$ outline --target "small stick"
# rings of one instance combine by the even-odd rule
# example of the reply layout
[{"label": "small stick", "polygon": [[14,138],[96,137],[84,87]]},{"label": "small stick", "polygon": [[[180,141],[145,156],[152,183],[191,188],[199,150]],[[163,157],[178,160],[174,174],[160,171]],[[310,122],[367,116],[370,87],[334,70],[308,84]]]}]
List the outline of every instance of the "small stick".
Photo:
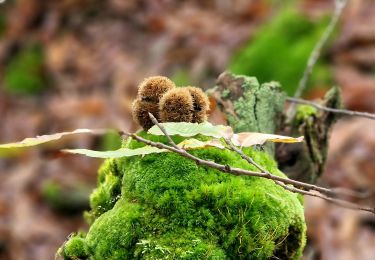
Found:
[{"label": "small stick", "polygon": [[[370,197],[374,194],[371,192],[359,193],[354,191],[341,188],[336,188],[330,189],[324,188],[317,186],[320,189],[314,189],[317,191],[335,196],[339,196],[350,197],[358,199],[365,199]],[[248,156],[240,149],[235,146],[229,139],[225,139],[226,142],[231,150],[237,153],[245,160],[260,170],[260,171],[269,175],[271,175],[271,173],[267,172],[264,168],[255,162],[252,158]]]},{"label": "small stick", "polygon": [[[154,142],[140,137],[135,134],[125,133],[124,134],[132,137],[136,140],[161,149],[165,149],[177,153],[186,158],[193,160],[199,165],[205,166],[216,169],[223,172],[235,175],[244,175],[265,178],[274,181],[278,185],[289,191],[305,195],[321,198],[333,204],[352,209],[370,212],[375,214],[375,209],[371,208],[360,207],[350,202],[339,199],[332,198],[316,193],[308,191],[312,189],[317,191],[322,190],[328,192],[332,192],[331,190],[313,185],[273,175],[267,172],[250,158],[249,162],[254,163],[258,169],[263,172],[258,172],[237,168],[233,168],[228,165],[224,165],[211,161],[205,160],[188,153],[185,149],[178,147],[169,135],[163,125],[160,124],[154,116],[150,113],[150,117],[154,124],[158,126],[159,128],[167,138],[170,144],[168,145],[158,142]],[[309,190],[304,190],[306,188]],[[292,185],[294,186],[287,186]]]},{"label": "small stick", "polygon": [[301,194],[320,198],[329,202],[346,208],[359,210],[369,212],[375,214],[375,209],[371,208],[360,207],[352,203],[339,199],[330,198],[317,193],[310,192],[305,190],[299,189],[295,187],[286,185],[292,180],[272,175],[270,175],[258,172],[251,171],[238,168],[233,168],[228,165],[223,165],[212,161],[204,160],[188,153],[187,151],[181,148],[177,148],[158,142],[154,142],[143,138],[135,134],[127,133],[123,133],[127,136],[130,136],[136,140],[144,143],[148,145],[162,149],[166,149],[179,154],[184,157],[195,161],[198,165],[205,166],[218,170],[222,172],[229,173],[237,176],[242,175],[258,177],[269,179],[273,181],[278,185],[289,191]]},{"label": "small stick", "polygon": [[293,97],[287,97],[286,100],[287,102],[304,104],[312,106],[320,110],[326,111],[328,112],[340,114],[350,116],[355,116],[362,117],[375,120],[375,114],[364,112],[354,111],[345,109],[329,108],[315,102]]},{"label": "small stick", "polygon": [[[295,98],[300,98],[306,87],[308,80],[312,73],[314,67],[318,60],[321,55],[322,50],[325,44],[328,42],[329,38],[333,31],[342,14],[345,7],[348,1],[349,0],[335,0],[335,8],[334,13],[329,23],[321,37],[310,54],[302,77],[300,80],[297,88],[294,95]],[[293,103],[289,108],[287,112],[287,122],[291,121],[295,114],[295,106]]]}]

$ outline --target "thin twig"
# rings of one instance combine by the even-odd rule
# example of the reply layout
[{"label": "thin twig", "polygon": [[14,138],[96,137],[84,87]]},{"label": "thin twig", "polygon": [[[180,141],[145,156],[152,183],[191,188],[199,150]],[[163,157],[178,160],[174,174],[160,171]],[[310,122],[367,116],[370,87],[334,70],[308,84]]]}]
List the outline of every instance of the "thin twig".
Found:
[{"label": "thin twig", "polygon": [[327,107],[324,106],[315,102],[302,99],[298,98],[288,97],[286,99],[287,102],[303,104],[309,105],[321,110],[333,113],[345,115],[349,116],[353,116],[362,117],[375,120],[375,114],[364,112],[355,111],[344,109],[339,109]]},{"label": "thin twig", "polygon": [[297,89],[293,97],[300,98],[305,89],[307,82],[312,72],[315,65],[321,54],[322,50],[324,46],[327,42],[335,27],[339,19],[340,18],[347,3],[347,0],[335,0],[335,8],[334,13],[328,25],[323,34],[315,46],[309,57],[306,68],[300,81]]},{"label": "thin twig", "polygon": [[212,161],[204,160],[189,153],[185,149],[178,147],[169,135],[163,125],[160,124],[154,116],[150,114],[150,117],[154,124],[158,126],[163,133],[167,138],[170,144],[168,145],[158,142],[154,142],[143,138],[135,134],[125,133],[124,134],[132,137],[136,140],[157,148],[164,149],[177,153],[184,157],[195,161],[197,165],[206,166],[227,173],[235,175],[242,175],[265,178],[275,182],[278,185],[289,191],[301,194],[320,198],[337,205],[348,208],[370,212],[375,214],[375,209],[371,208],[358,207],[357,205],[340,199],[331,198],[321,194],[320,193],[310,192],[310,190],[321,191],[328,193],[333,193],[330,189],[323,188],[318,186],[305,183],[273,175],[264,170],[262,167],[256,164],[250,157],[248,161],[255,165],[262,172],[257,172],[238,168],[234,168],[228,165],[223,165]]},{"label": "thin twig", "polygon": [[[349,197],[364,200],[362,199],[367,199],[374,195],[373,192],[364,192],[362,193],[342,188],[332,188],[328,190],[328,193],[326,188],[323,188],[323,189],[318,192],[320,192],[336,196]],[[225,138],[225,142],[229,145],[229,149],[237,153],[241,156],[241,158],[245,160],[249,163],[253,165],[262,172],[271,175],[271,173],[267,172],[267,170],[255,162],[252,158],[248,156],[240,149],[235,146],[230,140],[226,139]]]},{"label": "thin twig", "polygon": [[283,183],[278,184],[283,187],[283,188],[292,192],[297,193],[304,195],[315,197],[325,200],[330,203],[342,207],[355,210],[366,211],[375,214],[375,210],[374,208],[370,208],[358,206],[358,205],[345,200],[328,197],[319,193],[311,192],[310,192],[296,188],[292,186],[288,186]]},{"label": "thin twig", "polygon": [[[295,98],[300,98],[305,89],[310,76],[312,73],[313,69],[319,58],[321,54],[323,48],[328,41],[330,36],[335,28],[337,23],[341,16],[346,5],[348,1],[346,0],[335,0],[335,9],[331,19],[329,23],[321,37],[315,46],[308,59],[307,64],[302,77],[299,82],[298,86],[294,95]],[[294,116],[295,112],[295,106],[293,103],[289,108],[287,114],[287,122],[290,122]]]},{"label": "thin twig", "polygon": [[[300,189],[286,185],[282,182],[278,181],[275,181],[276,184],[292,192],[293,192],[320,198],[328,201],[334,204],[341,206],[345,205],[347,207],[354,209],[359,208],[352,203],[342,200],[333,199],[321,194],[309,192],[302,189]],[[245,160],[252,165],[259,169],[262,172],[271,175],[267,170],[255,162],[252,158],[248,156],[240,149],[235,146],[229,139],[225,139],[226,143],[229,145],[229,149],[237,153]],[[341,195],[356,198],[362,199],[370,197],[372,194],[372,192],[363,193],[358,193],[354,191],[338,188],[334,188],[336,189],[331,189],[331,193],[335,193],[337,195]]]},{"label": "thin twig", "polygon": [[158,121],[154,116],[152,113],[148,113],[149,116],[152,121],[155,125],[157,125],[167,138],[169,143],[175,148],[178,149],[180,149],[167,132],[165,128],[163,127],[165,126],[160,125]]},{"label": "thin twig", "polygon": [[[220,171],[238,176],[238,175],[242,175],[265,178],[275,182],[278,185],[289,191],[309,196],[318,197],[327,201],[334,204],[347,208],[359,210],[369,212],[375,214],[375,209],[369,208],[360,207],[352,203],[339,199],[330,198],[321,194],[308,191],[291,186],[287,186],[295,181],[289,179],[263,173],[237,168],[233,168],[228,165],[223,165],[212,161],[204,160],[189,153],[185,150],[181,148],[177,148],[158,142],[154,142],[143,138],[135,134],[128,133],[124,133],[125,135],[133,138],[138,141],[157,148],[164,149],[177,153],[184,157],[195,161],[197,165],[206,166]],[[310,186],[307,183],[306,186]]]},{"label": "thin twig", "polygon": [[[356,193],[355,191],[349,191],[345,189],[330,189],[317,186],[301,182],[294,181],[293,186],[296,186],[300,188],[310,190],[314,190],[328,195],[335,196],[340,196],[356,198],[362,199],[371,196],[369,193],[364,194],[360,193]],[[241,150],[235,146],[233,144],[230,140],[227,139],[225,140],[231,150],[239,154],[242,158],[248,162],[253,165],[263,173],[268,174],[266,175],[271,175],[271,173],[267,172],[265,168],[256,163],[253,159],[248,156]]]}]

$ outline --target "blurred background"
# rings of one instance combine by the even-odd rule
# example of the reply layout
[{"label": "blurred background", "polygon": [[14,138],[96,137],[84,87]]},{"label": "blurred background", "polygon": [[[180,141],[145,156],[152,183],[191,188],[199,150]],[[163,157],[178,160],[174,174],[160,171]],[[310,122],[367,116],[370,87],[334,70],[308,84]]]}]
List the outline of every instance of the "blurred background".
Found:
[{"label": "blurred background", "polygon": [[[232,0],[189,0],[183,1],[161,0],[48,0],[1,0],[0,5],[0,143],[22,140],[26,137],[72,130],[78,128],[114,128],[132,131],[137,129],[130,116],[131,101],[135,97],[137,84],[146,76],[165,75],[174,80],[177,85],[197,85],[205,89],[214,86],[216,77],[225,70],[258,77],[261,82],[273,80],[280,81],[287,94],[293,95],[310,53],[329,21],[334,9],[334,0]],[[85,148],[106,150],[119,148],[120,138],[113,133],[101,137],[80,136],[22,152],[0,154],[0,245],[0,259],[53,259],[57,249],[71,232],[88,229],[82,216],[88,205],[88,197],[96,182],[96,172],[101,161],[81,156],[65,155],[57,151],[61,148]],[[321,98],[329,87],[336,84],[342,89],[344,104],[350,109],[375,113],[375,0],[350,0],[341,20],[315,69],[303,98],[312,99]],[[303,259],[375,259],[375,218],[367,214],[335,207],[320,200],[305,198],[309,241]],[[327,166],[321,181],[329,185],[369,191],[375,190],[375,120],[348,118],[337,123],[333,130]],[[220,115],[213,114],[211,122],[221,122]],[[373,200],[366,203],[374,205]]]}]

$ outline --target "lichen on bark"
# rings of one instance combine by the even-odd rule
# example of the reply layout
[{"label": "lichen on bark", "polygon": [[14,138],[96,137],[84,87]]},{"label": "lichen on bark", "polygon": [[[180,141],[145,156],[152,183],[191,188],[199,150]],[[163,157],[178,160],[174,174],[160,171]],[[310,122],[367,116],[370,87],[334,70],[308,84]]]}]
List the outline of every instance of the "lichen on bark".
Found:
[{"label": "lichen on bark", "polygon": [[[276,82],[272,82],[260,84],[256,78],[242,75],[235,75],[228,72],[224,72],[218,78],[215,97],[219,102],[228,118],[228,122],[236,132],[257,132],[274,134],[278,129],[280,121],[282,117],[286,94],[282,91],[280,84]],[[265,148],[270,154],[274,153],[274,145],[268,144]],[[217,93],[223,93],[226,95],[217,95]]]}]

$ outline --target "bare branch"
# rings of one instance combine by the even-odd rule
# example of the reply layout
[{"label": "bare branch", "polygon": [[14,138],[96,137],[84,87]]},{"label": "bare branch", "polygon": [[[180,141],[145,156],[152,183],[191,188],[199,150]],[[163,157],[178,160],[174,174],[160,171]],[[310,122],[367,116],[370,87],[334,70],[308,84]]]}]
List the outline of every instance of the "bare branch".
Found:
[{"label": "bare branch", "polygon": [[189,153],[184,149],[177,146],[169,135],[164,127],[158,122],[156,118],[151,115],[149,116],[152,120],[160,129],[168,139],[170,146],[159,142],[154,142],[143,138],[135,134],[125,133],[125,135],[130,136],[136,140],[144,143],[147,145],[153,146],[161,149],[165,149],[177,153],[186,158],[193,160],[199,165],[209,167],[227,173],[235,175],[244,175],[265,178],[275,182],[278,185],[289,191],[301,194],[320,198],[337,205],[348,208],[370,212],[375,214],[375,209],[360,207],[354,204],[344,200],[332,198],[326,196],[316,192],[312,192],[309,190],[314,190],[316,191],[335,195],[335,192],[329,189],[310,184],[305,183],[273,175],[265,170],[232,144],[228,141],[232,149],[240,154],[242,158],[243,158],[258,168],[261,172],[257,172],[238,168],[234,168],[228,165],[223,165],[212,161],[204,160]]},{"label": "bare branch", "polygon": [[299,82],[299,84],[294,96],[294,97],[299,98],[305,90],[307,82],[312,72],[315,65],[321,54],[322,50],[324,46],[327,42],[335,27],[339,19],[340,18],[347,3],[347,0],[335,0],[335,8],[334,13],[328,25],[323,34],[315,46],[309,57],[303,76]]},{"label": "bare branch", "polygon": [[[173,152],[177,153],[184,157],[195,161],[198,165],[205,166],[218,170],[222,172],[229,173],[237,176],[242,175],[258,177],[265,178],[274,181],[278,185],[289,191],[301,194],[320,198],[325,200],[331,203],[347,208],[370,212],[375,214],[375,209],[371,208],[360,207],[350,202],[339,199],[332,198],[319,194],[320,193],[311,192],[288,185],[297,181],[295,181],[270,174],[241,169],[239,168],[232,168],[231,166],[219,164],[215,162],[202,159],[190,154],[185,150],[181,148],[176,148],[162,143],[156,142],[151,141],[143,138],[135,134],[123,133],[127,136],[130,136],[136,140],[144,143],[147,145],[153,146],[162,149],[166,149]],[[304,186],[308,187],[312,185],[298,182],[301,187]]]},{"label": "bare branch", "polygon": [[309,105],[321,110],[333,113],[340,114],[348,116],[355,116],[362,117],[375,120],[375,114],[364,112],[353,111],[344,109],[329,108],[315,102],[310,101],[302,99],[290,97],[286,97],[287,102],[303,104]]},{"label": "bare branch", "polygon": [[374,214],[375,214],[375,209],[373,208],[361,207],[351,202],[340,199],[331,198],[316,192],[310,192],[300,189],[296,188],[292,186],[288,186],[283,183],[281,183],[277,184],[281,186],[285,189],[292,192],[297,193],[304,195],[315,197],[325,200],[328,202],[338,206],[350,209],[364,211],[370,212]]},{"label": "bare branch", "polygon": [[[299,82],[298,86],[294,95],[295,98],[300,98],[305,89],[309,78],[312,73],[314,67],[318,60],[321,55],[322,50],[325,44],[328,42],[329,38],[342,14],[345,7],[348,1],[346,0],[335,0],[335,8],[334,13],[327,27],[311,53],[307,62],[307,64],[302,77]],[[294,116],[295,112],[295,106],[294,104],[289,107],[287,114],[287,122],[290,122]]]},{"label": "bare branch", "polygon": [[167,138],[169,143],[175,148],[180,150],[180,149],[170,136],[167,132],[165,128],[163,127],[165,126],[160,125],[156,118],[150,113],[148,113],[150,118],[154,124],[158,126],[163,133]]},{"label": "bare branch", "polygon": [[[366,199],[372,196],[374,192],[370,192],[360,193],[342,188],[334,188],[329,190],[329,194],[338,196],[349,197],[359,199]],[[272,174],[267,171],[261,166],[255,162],[252,158],[248,156],[240,149],[235,146],[230,140],[227,139],[225,140],[231,150],[237,153],[245,160],[256,167],[257,168],[262,172],[270,175]],[[290,186],[285,186],[285,184],[279,181],[275,181],[276,184],[288,190],[292,191]],[[293,192],[304,194],[306,193],[306,191],[302,189],[298,189],[294,187]],[[316,197],[320,197],[320,199],[322,195],[317,196],[316,192],[309,195]],[[327,200],[328,197],[325,196],[325,198],[322,198]],[[335,201],[332,202],[335,203]]]}]

